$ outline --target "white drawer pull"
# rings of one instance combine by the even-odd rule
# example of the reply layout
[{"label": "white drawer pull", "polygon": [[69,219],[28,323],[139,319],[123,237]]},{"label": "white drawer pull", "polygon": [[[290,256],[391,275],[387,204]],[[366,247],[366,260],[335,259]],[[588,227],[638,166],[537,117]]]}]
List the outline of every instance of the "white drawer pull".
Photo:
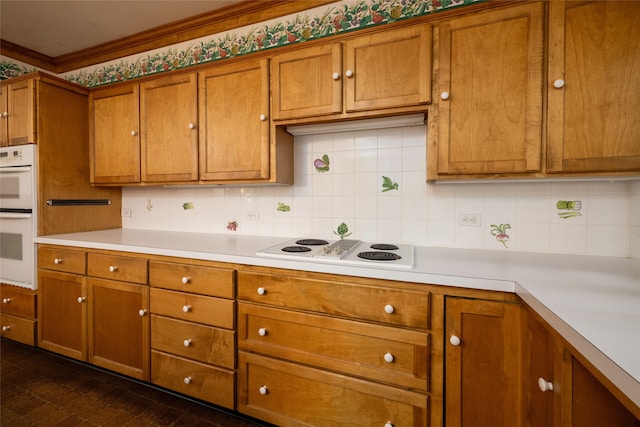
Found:
[{"label": "white drawer pull", "polygon": [[267,329],[265,328],[259,328],[258,330],[258,334],[261,336],[266,336],[267,334]]},{"label": "white drawer pull", "polygon": [[138,134],[139,133],[135,130],[132,130],[131,132],[131,136],[137,136]]},{"label": "white drawer pull", "polygon": [[266,289],[264,287],[260,287],[257,289],[257,293],[260,295],[265,295],[266,293]]},{"label": "white drawer pull", "polygon": [[384,311],[389,314],[395,313],[394,312],[395,310],[393,306],[389,304],[387,304],[386,306],[385,304]]},{"label": "white drawer pull", "polygon": [[565,81],[562,79],[556,79],[553,84],[555,88],[560,89],[558,88],[562,88],[565,84]]},{"label": "white drawer pull", "polygon": [[260,114],[259,118],[261,122],[262,121],[266,121],[267,120],[267,116],[264,114]]},{"label": "white drawer pull", "polygon": [[182,311],[185,313],[187,313],[191,310],[191,306],[187,305],[186,305],[182,307]]},{"label": "white drawer pull", "polygon": [[62,258],[55,258],[54,260],[54,264],[56,264],[57,265],[62,263],[63,262]]},{"label": "white drawer pull", "polygon": [[185,377],[183,381],[184,381],[184,383],[188,385],[189,384],[192,382],[192,377],[188,376],[190,377]]},{"label": "white drawer pull", "polygon": [[192,340],[190,339],[185,339],[183,342],[184,347],[189,347],[191,344]]},{"label": "white drawer pull", "polygon": [[190,128],[188,129],[195,129],[196,127],[195,123],[189,123],[188,127]]},{"label": "white drawer pull", "polygon": [[81,296],[77,298],[77,302],[80,303],[84,303],[82,302],[86,301],[86,298]]},{"label": "white drawer pull", "polygon": [[385,362],[390,363],[392,363],[394,360],[394,356],[390,353],[386,353],[384,356],[384,358]]},{"label": "white drawer pull", "polygon": [[148,312],[144,309],[140,309],[139,312],[139,316],[141,317],[146,316],[144,315]]},{"label": "white drawer pull", "polygon": [[3,298],[2,303],[7,304],[11,302],[11,299],[9,298]]},{"label": "white drawer pull", "polygon": [[451,335],[450,340],[449,338],[450,343],[454,346],[459,346],[461,343],[461,338],[455,335]]},{"label": "white drawer pull", "polygon": [[264,385],[259,388],[259,390],[260,394],[265,395],[268,393],[268,389],[266,385],[265,387]]},{"label": "white drawer pull", "polygon": [[387,421],[384,426],[385,427],[394,427],[394,425],[389,421]]},{"label": "white drawer pull", "polygon": [[442,100],[447,100],[450,96],[451,95],[447,92],[445,91],[443,92],[442,92],[440,97],[441,97]]},{"label": "white drawer pull", "polygon": [[332,75],[333,80],[338,80],[340,78],[340,74],[338,72],[334,72]]},{"label": "white drawer pull", "polygon": [[191,279],[189,277],[185,276],[181,278],[181,280],[182,284],[186,284],[190,283]]},{"label": "white drawer pull", "polygon": [[539,377],[538,381],[538,385],[539,389],[543,392],[549,391],[553,391],[554,387],[553,388],[553,383],[545,380],[544,378],[540,377]]},{"label": "white drawer pull", "polygon": [[110,265],[112,266],[109,266],[109,271],[113,273],[114,271],[115,273],[118,269],[118,267],[114,265]]},{"label": "white drawer pull", "polygon": [[2,330],[3,332],[7,332],[10,331],[11,327],[6,325],[4,325],[3,327],[2,325]]},{"label": "white drawer pull", "polygon": [[349,78],[353,76],[354,74],[354,73],[351,69],[347,69],[345,72],[345,75]]}]

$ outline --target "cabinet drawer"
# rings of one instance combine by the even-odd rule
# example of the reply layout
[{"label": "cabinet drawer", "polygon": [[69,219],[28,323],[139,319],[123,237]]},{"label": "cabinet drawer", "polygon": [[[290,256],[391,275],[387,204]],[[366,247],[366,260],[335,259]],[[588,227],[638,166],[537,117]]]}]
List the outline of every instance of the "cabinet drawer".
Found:
[{"label": "cabinet drawer", "polygon": [[238,299],[277,306],[307,310],[332,315],[386,323],[421,329],[429,329],[430,293],[362,285],[289,276],[279,276],[239,271],[238,276]]},{"label": "cabinet drawer", "polygon": [[149,265],[149,282],[151,286],[181,291],[225,298],[234,298],[234,279],[235,271],[217,268],[151,261]]},{"label": "cabinet drawer", "polygon": [[85,274],[86,268],[86,253],[81,251],[77,251],[48,247],[39,247],[38,252],[38,262],[39,268],[81,274]]},{"label": "cabinet drawer", "polygon": [[427,391],[427,383],[429,356],[429,334],[420,332],[321,316],[268,308],[240,302],[238,309],[238,347],[245,350],[270,355],[374,380],[421,391]]},{"label": "cabinet drawer", "polygon": [[119,256],[100,254],[88,253],[88,275],[98,277],[121,281],[143,284],[147,283],[147,259],[132,258]]},{"label": "cabinet drawer", "polygon": [[231,371],[216,368],[200,363],[152,350],[151,354],[152,364],[151,383],[218,405],[234,410],[235,396],[235,374]]},{"label": "cabinet drawer", "polygon": [[1,313],[0,318],[1,328],[0,332],[2,337],[33,346],[35,345],[36,321]]},{"label": "cabinet drawer", "polygon": [[176,318],[187,321],[200,323],[229,329],[233,329],[235,325],[234,318],[234,301],[230,300],[203,296],[180,292],[151,288],[150,291],[150,305],[151,313]]},{"label": "cabinet drawer", "polygon": [[0,312],[32,320],[36,320],[36,295],[35,291],[14,286],[2,285],[0,288],[0,299],[1,303],[0,308]]},{"label": "cabinet drawer", "polygon": [[206,363],[213,364],[230,369],[235,369],[235,332],[168,318],[155,315],[151,315],[151,344],[152,348]]},{"label": "cabinet drawer", "polygon": [[238,411],[243,413],[279,425],[318,425],[383,426],[388,422],[395,426],[427,426],[428,412],[428,395],[369,382],[244,352],[239,352],[238,389]]}]

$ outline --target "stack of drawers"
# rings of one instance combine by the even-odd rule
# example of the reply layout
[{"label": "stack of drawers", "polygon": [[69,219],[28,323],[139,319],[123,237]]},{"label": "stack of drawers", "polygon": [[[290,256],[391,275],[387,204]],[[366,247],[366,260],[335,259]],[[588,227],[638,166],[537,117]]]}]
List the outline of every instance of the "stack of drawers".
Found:
[{"label": "stack of drawers", "polygon": [[205,266],[156,261],[151,261],[149,265],[151,324],[151,383],[231,409],[235,406],[235,271]]},{"label": "stack of drawers", "polygon": [[1,336],[7,338],[30,345],[35,345],[36,321],[36,292],[30,289],[4,284],[0,285],[0,314]]},{"label": "stack of drawers", "polygon": [[238,271],[238,377],[238,411],[280,425],[300,424],[309,425],[398,426],[402,425],[427,426],[429,417],[429,316],[430,294],[426,292],[371,285],[353,284],[336,280],[327,275],[301,274],[286,276],[292,272],[273,274]]}]

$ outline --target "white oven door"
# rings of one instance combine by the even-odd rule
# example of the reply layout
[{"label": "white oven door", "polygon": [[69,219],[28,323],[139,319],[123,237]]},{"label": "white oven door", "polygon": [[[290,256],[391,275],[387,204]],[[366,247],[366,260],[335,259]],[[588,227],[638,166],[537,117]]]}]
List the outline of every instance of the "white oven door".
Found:
[{"label": "white oven door", "polygon": [[33,209],[34,190],[33,171],[32,166],[18,166],[16,167],[4,167],[0,168],[0,206],[3,210],[12,209]]},{"label": "white oven door", "polygon": [[30,213],[22,213],[0,212],[0,282],[31,288],[35,290],[35,245],[33,239],[33,230],[34,226],[33,215]]}]

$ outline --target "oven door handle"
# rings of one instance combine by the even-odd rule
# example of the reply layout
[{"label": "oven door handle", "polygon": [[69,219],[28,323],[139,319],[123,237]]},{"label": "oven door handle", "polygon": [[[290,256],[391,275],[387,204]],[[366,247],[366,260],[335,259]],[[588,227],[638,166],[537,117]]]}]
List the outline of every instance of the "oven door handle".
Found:
[{"label": "oven door handle", "polygon": [[0,212],[0,219],[30,219],[34,216],[33,215],[32,213],[22,213],[4,212]]},{"label": "oven door handle", "polygon": [[30,166],[20,166],[18,167],[0,167],[0,173],[19,173],[30,172],[34,169]]}]

